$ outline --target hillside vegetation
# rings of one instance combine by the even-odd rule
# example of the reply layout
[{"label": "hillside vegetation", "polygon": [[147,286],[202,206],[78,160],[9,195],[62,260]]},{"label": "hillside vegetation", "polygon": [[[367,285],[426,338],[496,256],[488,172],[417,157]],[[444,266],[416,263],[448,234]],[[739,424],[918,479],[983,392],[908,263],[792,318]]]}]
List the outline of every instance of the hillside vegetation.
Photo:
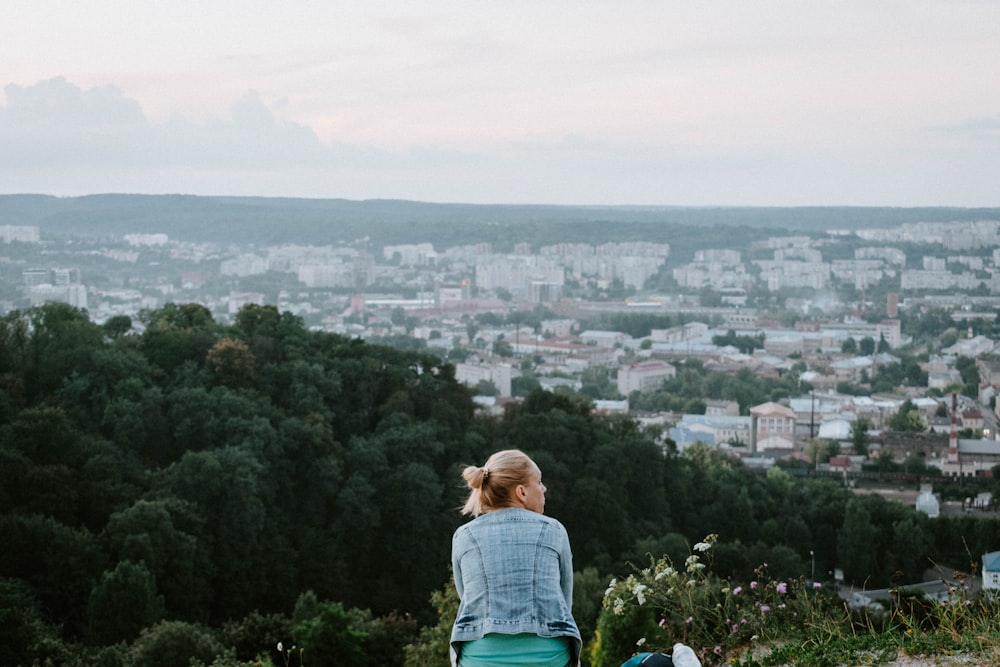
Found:
[{"label": "hillside vegetation", "polygon": [[682,564],[706,535],[713,535],[711,572],[719,581],[749,581],[763,562],[772,581],[804,581],[814,552],[817,580],[841,566],[849,582],[874,587],[917,580],[932,562],[968,570],[979,555],[1000,545],[1000,523],[967,517],[934,519],[875,496],[856,497],[833,482],[793,478],[777,468],[764,477],[702,446],[679,456],[629,419],[596,417],[587,398],[537,391],[497,419],[478,415],[467,389],[455,382],[452,367],[433,356],[387,348],[305,328],[299,319],[268,306],[246,306],[231,325],[221,325],[199,304],[172,304],[145,314],[140,334],[126,316],[97,326],[80,310],[53,303],[0,318],[0,580],[0,665],[166,665],[210,664],[403,665],[407,656],[440,655],[439,626],[447,621],[449,542],[464,495],[458,470],[500,448],[521,447],[539,463],[548,486],[547,512],[563,521],[571,536],[578,579],[574,609],[597,666],[628,657],[646,626],[625,624],[595,636],[610,579],[624,580],[652,558]]}]

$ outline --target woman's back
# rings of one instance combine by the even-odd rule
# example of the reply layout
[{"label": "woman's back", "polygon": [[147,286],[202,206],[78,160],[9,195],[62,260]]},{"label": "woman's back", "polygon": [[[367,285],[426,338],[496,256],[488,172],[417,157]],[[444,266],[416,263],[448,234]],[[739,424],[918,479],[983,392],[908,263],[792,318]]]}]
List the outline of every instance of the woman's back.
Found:
[{"label": "woman's back", "polygon": [[[560,522],[544,515],[545,487],[535,462],[516,449],[494,453],[483,467],[468,466],[462,473],[471,491],[463,512],[477,517],[454,532],[452,543],[452,566],[460,605],[451,638],[453,664],[489,667],[498,664],[561,666],[578,662],[582,643],[578,628],[572,616],[573,577],[572,556],[567,532]],[[511,652],[521,656],[512,664]]]}]

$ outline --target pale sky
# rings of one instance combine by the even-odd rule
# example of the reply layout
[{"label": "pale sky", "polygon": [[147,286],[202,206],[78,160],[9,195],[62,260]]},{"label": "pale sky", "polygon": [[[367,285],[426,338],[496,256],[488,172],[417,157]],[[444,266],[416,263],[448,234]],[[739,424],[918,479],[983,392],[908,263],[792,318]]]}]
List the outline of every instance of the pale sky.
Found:
[{"label": "pale sky", "polygon": [[582,0],[406,1],[266,0],[3,0],[0,4],[0,193],[84,194],[114,192],[406,199],[438,202],[675,205],[753,205],[1000,206],[1000,0]]}]

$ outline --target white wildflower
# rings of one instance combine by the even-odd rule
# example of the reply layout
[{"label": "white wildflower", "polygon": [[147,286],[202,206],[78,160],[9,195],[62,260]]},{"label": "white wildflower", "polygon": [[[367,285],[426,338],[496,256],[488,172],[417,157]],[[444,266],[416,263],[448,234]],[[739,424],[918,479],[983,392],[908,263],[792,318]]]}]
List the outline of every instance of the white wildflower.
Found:
[{"label": "white wildflower", "polygon": [[648,588],[646,585],[641,584],[637,584],[633,590],[633,594],[635,595],[639,605],[643,605],[645,602],[645,595],[644,591]]},{"label": "white wildflower", "polygon": [[676,571],[672,567],[668,566],[665,569],[659,572],[655,576],[655,580],[659,580],[666,576],[670,576],[674,575]]},{"label": "white wildflower", "polygon": [[283,643],[280,641],[279,641],[276,646],[277,650],[279,653],[283,652]]},{"label": "white wildflower", "polygon": [[698,563],[699,559],[697,555],[691,554],[686,558],[685,565],[688,571],[690,571],[694,565]]},{"label": "white wildflower", "polygon": [[623,615],[624,611],[624,601],[621,597],[614,599],[614,606],[613,610],[616,615]]},{"label": "white wildflower", "polygon": [[641,647],[646,641],[646,639],[647,638],[643,637],[638,640],[637,639],[636,645]]},{"label": "white wildflower", "polygon": [[699,542],[694,545],[693,549],[696,551],[703,552],[707,551],[711,548],[711,544],[704,542]]}]

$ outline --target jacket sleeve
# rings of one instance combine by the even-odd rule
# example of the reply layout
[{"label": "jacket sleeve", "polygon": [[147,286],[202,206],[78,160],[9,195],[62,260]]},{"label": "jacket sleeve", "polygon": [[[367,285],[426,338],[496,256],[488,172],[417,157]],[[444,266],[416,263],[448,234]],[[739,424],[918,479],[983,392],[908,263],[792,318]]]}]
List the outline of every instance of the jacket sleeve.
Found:
[{"label": "jacket sleeve", "polygon": [[464,598],[464,584],[461,571],[460,554],[461,550],[458,544],[460,538],[457,530],[452,539],[452,551],[451,556],[453,577],[456,589],[459,599]]},{"label": "jacket sleeve", "polygon": [[560,584],[569,609],[572,610],[573,598],[573,564],[571,548],[567,532],[563,526],[559,524],[560,545],[558,550],[560,559]]}]

